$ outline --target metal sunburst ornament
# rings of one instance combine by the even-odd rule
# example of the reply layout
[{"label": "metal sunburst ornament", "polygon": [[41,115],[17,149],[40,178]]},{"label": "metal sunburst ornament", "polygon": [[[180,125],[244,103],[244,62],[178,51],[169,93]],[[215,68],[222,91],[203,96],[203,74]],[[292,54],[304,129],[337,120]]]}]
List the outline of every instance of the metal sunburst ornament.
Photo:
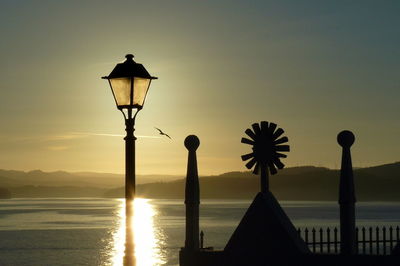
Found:
[{"label": "metal sunburst ornament", "polygon": [[246,164],[247,169],[251,169],[254,165],[253,173],[257,174],[261,171],[261,192],[265,192],[269,190],[268,171],[273,175],[277,173],[277,168],[280,169],[284,168],[284,165],[279,158],[285,158],[288,156],[280,152],[289,152],[290,148],[289,145],[280,145],[288,142],[287,136],[281,137],[285,130],[278,128],[275,123],[264,121],[261,122],[252,124],[252,129],[246,129],[245,132],[250,138],[242,138],[240,142],[251,145],[254,152],[240,156],[244,162],[245,161],[249,160]]}]

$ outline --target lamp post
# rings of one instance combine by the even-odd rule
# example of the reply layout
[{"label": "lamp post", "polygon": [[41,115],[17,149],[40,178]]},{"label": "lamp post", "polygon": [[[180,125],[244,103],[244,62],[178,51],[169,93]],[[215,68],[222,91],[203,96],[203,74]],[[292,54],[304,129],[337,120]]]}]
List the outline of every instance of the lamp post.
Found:
[{"label": "lamp post", "polygon": [[125,197],[128,201],[134,199],[135,195],[135,142],[134,129],[135,119],[138,113],[143,107],[150,84],[152,80],[157,78],[150,75],[142,65],[135,62],[132,54],[127,54],[125,62],[117,64],[110,74],[101,78],[107,79],[111,88],[117,107],[123,114],[125,121],[126,128],[125,147]]}]

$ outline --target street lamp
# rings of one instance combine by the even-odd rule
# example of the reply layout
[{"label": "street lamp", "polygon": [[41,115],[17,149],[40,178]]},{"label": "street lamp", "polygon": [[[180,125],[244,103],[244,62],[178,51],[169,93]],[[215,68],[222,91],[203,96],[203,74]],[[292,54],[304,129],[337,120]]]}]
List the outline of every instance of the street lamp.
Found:
[{"label": "street lamp", "polygon": [[117,107],[122,113],[124,117],[126,126],[125,149],[125,198],[131,200],[135,197],[135,146],[134,125],[136,116],[143,107],[150,84],[152,80],[157,78],[150,75],[142,65],[135,62],[132,54],[127,54],[125,62],[117,64],[110,74],[101,78],[107,79],[111,88]]}]

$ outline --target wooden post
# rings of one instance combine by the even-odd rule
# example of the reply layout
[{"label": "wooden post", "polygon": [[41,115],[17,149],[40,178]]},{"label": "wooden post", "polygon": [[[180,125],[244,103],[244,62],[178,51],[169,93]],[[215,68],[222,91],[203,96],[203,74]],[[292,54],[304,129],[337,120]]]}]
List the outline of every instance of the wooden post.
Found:
[{"label": "wooden post", "polygon": [[197,163],[196,151],[200,144],[198,137],[194,135],[189,135],[185,140],[184,144],[188,151],[188,158],[187,171],[185,193],[186,219],[186,230],[185,249],[193,251],[199,250],[199,210],[200,198],[199,185]]},{"label": "wooden post", "polygon": [[356,202],[351,155],[350,150],[351,145],[354,143],[355,138],[352,132],[346,130],[339,133],[337,137],[338,142],[342,148],[342,158],[340,176],[339,194],[340,216],[340,229],[341,241],[340,248],[341,254],[351,255],[356,253],[357,245],[356,240],[355,217],[355,202]]}]

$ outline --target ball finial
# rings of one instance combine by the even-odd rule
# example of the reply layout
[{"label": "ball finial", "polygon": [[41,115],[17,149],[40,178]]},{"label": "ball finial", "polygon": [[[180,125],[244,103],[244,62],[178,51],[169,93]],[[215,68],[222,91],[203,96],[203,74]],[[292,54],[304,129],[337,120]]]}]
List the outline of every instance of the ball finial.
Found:
[{"label": "ball finial", "polygon": [[198,137],[194,135],[190,135],[186,137],[184,143],[185,147],[190,151],[196,151],[200,144],[200,141]]},{"label": "ball finial", "polygon": [[338,134],[337,139],[338,143],[344,148],[348,148],[351,147],[355,140],[355,136],[354,135],[351,131],[347,130],[343,130],[345,131],[342,131]]}]

